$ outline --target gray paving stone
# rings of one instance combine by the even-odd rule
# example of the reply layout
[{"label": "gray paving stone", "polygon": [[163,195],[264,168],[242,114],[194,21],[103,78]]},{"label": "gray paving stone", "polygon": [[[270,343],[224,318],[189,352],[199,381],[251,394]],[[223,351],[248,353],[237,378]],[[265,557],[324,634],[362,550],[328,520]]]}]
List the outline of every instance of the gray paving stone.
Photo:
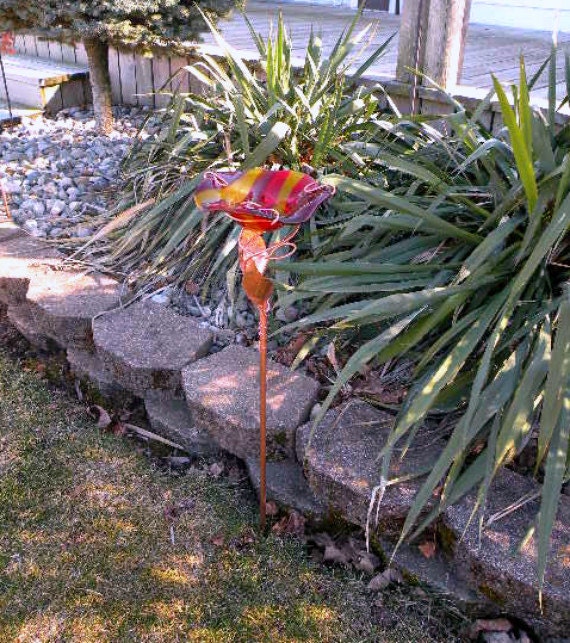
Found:
[{"label": "gray paving stone", "polygon": [[178,315],[168,308],[148,302],[143,302],[118,311],[111,312],[96,319],[93,326],[95,343],[97,351],[103,362],[113,375],[114,379],[127,389],[143,397],[148,390],[156,389],[179,390],[181,383],[180,372],[186,365],[206,355],[212,342],[212,336],[210,332],[202,328],[192,319]]},{"label": "gray paving stone", "polygon": [[27,236],[17,236],[0,244],[0,302],[10,305],[24,303],[31,277],[40,272],[48,265],[55,265],[60,263],[63,256],[56,250],[45,243]]},{"label": "gray paving stone", "polygon": [[[187,401],[197,425],[206,429],[223,449],[243,459],[259,456],[259,357],[256,350],[233,345],[184,369],[182,373],[183,386]],[[303,374],[292,371],[268,359],[267,412],[267,441],[269,457],[285,454],[292,457],[294,450],[294,433],[297,426],[306,420],[317,397],[319,387],[317,382]]]},{"label": "gray paving stone", "polygon": [[92,326],[93,318],[103,312],[119,306],[121,289],[120,284],[106,276],[94,273],[87,274],[80,272],[55,269],[49,266],[39,271],[35,272],[31,280],[25,300],[38,311],[38,316],[42,321],[42,332],[51,337],[62,347],[91,348],[93,344],[92,337]]},{"label": "gray paving stone", "polygon": [[[393,417],[361,401],[351,401],[343,406],[328,412],[315,430],[311,440],[312,421],[297,429],[297,458],[303,465],[309,483],[316,495],[332,509],[338,512],[349,521],[364,527],[373,489],[380,484],[380,464],[378,456],[393,426]],[[387,487],[379,512],[379,531],[388,534],[397,534],[423,478],[414,478]],[[436,459],[445,445],[426,429],[419,432],[402,462],[394,453],[390,474],[390,479],[417,472]]]},{"label": "gray paving stone", "polygon": [[[292,460],[286,459],[281,461],[271,461],[267,463],[266,481],[267,489],[267,498],[287,507],[295,509],[305,514],[318,518],[322,517],[326,512],[326,506],[317,499],[310,488],[299,464]],[[260,467],[258,458],[249,458],[246,462],[248,472],[251,482],[259,495],[260,486]]]},{"label": "gray paving stone", "polygon": [[[471,492],[455,505],[445,510],[442,519],[444,526],[454,537],[453,553],[455,572],[471,586],[500,605],[502,611],[532,623],[542,636],[566,636],[570,631],[570,497],[562,495],[552,540],[549,562],[543,594],[544,612],[540,611],[538,599],[538,581],[536,567],[536,536],[531,537],[519,553],[518,548],[528,530],[535,522],[539,507],[539,501],[533,501],[525,504],[519,509],[493,522],[483,530],[480,540],[477,520],[472,521],[471,525],[464,531],[472,512],[477,495]],[[492,486],[487,500],[486,519],[516,502],[522,497],[537,491],[540,487],[532,479],[504,469],[497,476]]]},{"label": "gray paving stone", "polygon": [[2,243],[13,239],[17,237],[21,237],[25,235],[25,232],[18,226],[11,222],[0,222],[0,243]]},{"label": "gray paving stone", "polygon": [[38,312],[31,307],[26,303],[13,305],[8,306],[7,315],[9,321],[32,345],[42,350],[47,351],[53,348],[53,340],[46,335],[41,331],[42,325],[42,321],[38,317]]},{"label": "gray paving stone", "polygon": [[196,457],[204,457],[214,455],[220,452],[218,445],[214,443],[208,432],[195,426],[192,417],[185,400],[181,397],[177,397],[166,391],[149,391],[144,399],[146,411],[153,431],[181,445],[190,454]]}]

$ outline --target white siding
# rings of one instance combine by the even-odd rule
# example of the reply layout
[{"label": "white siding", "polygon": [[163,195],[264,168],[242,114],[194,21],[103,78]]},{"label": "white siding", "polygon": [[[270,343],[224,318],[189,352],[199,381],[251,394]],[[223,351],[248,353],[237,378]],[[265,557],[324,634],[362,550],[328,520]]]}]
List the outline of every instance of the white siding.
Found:
[{"label": "white siding", "polygon": [[570,33],[570,0],[473,0],[470,22],[476,23],[550,31],[556,30]]}]

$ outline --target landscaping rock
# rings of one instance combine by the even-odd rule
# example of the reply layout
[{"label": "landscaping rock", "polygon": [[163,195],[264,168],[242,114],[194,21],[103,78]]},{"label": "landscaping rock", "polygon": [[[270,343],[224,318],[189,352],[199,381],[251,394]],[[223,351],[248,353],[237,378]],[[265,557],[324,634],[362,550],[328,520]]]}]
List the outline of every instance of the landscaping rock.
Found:
[{"label": "landscaping rock", "polygon": [[62,347],[92,348],[92,323],[95,316],[119,305],[121,288],[118,282],[99,274],[93,273],[87,274],[62,270],[56,270],[48,266],[44,270],[36,272],[31,280],[27,294],[27,300],[38,312],[38,318],[43,321],[42,332],[51,337]]},{"label": "landscaping rock", "polygon": [[167,389],[175,392],[180,389],[181,381],[180,372],[186,365],[206,355],[212,342],[212,335],[189,318],[178,315],[168,308],[149,302],[144,302],[102,316],[95,320],[93,327],[95,344],[99,355],[106,366],[112,372],[114,379],[127,389],[142,397],[151,389]]},{"label": "landscaping rock", "polygon": [[7,193],[14,222],[25,226],[30,233],[38,237],[68,237],[86,233],[94,227],[88,224],[95,218],[108,217],[116,198],[116,187],[121,181],[119,167],[132,142],[140,135],[143,140],[156,131],[157,120],[136,107],[134,112],[129,108],[113,107],[115,119],[112,132],[103,136],[98,130],[91,110],[71,112],[64,110],[55,117],[23,118],[20,124],[0,131],[0,175]]},{"label": "landscaping rock", "polygon": [[90,351],[74,348],[67,348],[67,359],[72,373],[80,380],[87,380],[94,386],[95,386],[104,397],[109,398],[124,397],[126,393],[114,380],[111,373],[104,365],[98,356]]},{"label": "landscaping rock", "polygon": [[[566,636],[570,631],[570,498],[562,495],[554,529],[549,560],[543,592],[543,610],[541,614],[538,598],[538,580],[536,568],[536,536],[532,537],[518,554],[517,550],[529,528],[535,523],[539,508],[538,500],[524,504],[521,508],[495,520],[484,529],[479,540],[478,520],[473,520],[465,532],[476,500],[476,493],[470,493],[443,513],[445,536],[453,550],[455,572],[459,577],[500,606],[502,612],[531,623],[542,636]],[[485,514],[487,519],[516,502],[522,497],[535,492],[540,488],[532,479],[504,469],[497,476],[490,489]]]},{"label": "landscaping rock", "polygon": [[[289,459],[275,462],[271,461],[267,463],[266,480],[267,498],[287,507],[292,508],[316,518],[322,517],[326,512],[326,507],[315,497],[304,476],[302,469],[298,463]],[[260,486],[260,467],[258,458],[249,458],[246,462],[248,472],[251,482],[259,495]]]},{"label": "landscaping rock", "polygon": [[[297,458],[303,464],[310,486],[319,498],[349,521],[365,528],[373,489],[380,484],[380,464],[378,457],[394,423],[392,416],[360,401],[351,401],[343,406],[328,412],[315,430],[311,440],[312,422],[300,427],[297,432]],[[388,534],[397,534],[423,480],[422,477],[387,486],[379,511],[379,531]],[[419,432],[402,462],[395,451],[390,471],[390,479],[423,470],[438,457],[444,445],[426,429]]]},{"label": "landscaping rock", "polygon": [[[259,456],[259,356],[256,350],[233,345],[184,369],[182,373],[183,386],[189,406],[197,425],[208,430],[216,442],[225,450],[243,459]],[[306,420],[317,397],[319,387],[316,381],[300,373],[294,372],[268,359],[267,418],[267,440],[269,456],[285,455],[292,456],[294,451],[294,433],[297,426]]]},{"label": "landscaping rock", "polygon": [[176,397],[169,392],[159,391],[149,391],[145,397],[145,406],[152,429],[157,433],[183,446],[187,452],[196,457],[210,456],[219,453],[219,448],[212,440],[208,432],[195,427],[185,400],[181,397]]},{"label": "landscaping rock", "polygon": [[12,325],[34,346],[45,352],[53,348],[53,340],[46,335],[40,330],[42,326],[42,320],[38,318],[38,312],[32,308],[28,303],[9,305],[7,312],[7,316]]},{"label": "landscaping rock", "polygon": [[61,261],[62,255],[57,251],[43,242],[32,238],[27,235],[22,236],[18,235],[0,244],[0,302],[10,305],[24,304],[31,277],[49,265],[55,265]]}]

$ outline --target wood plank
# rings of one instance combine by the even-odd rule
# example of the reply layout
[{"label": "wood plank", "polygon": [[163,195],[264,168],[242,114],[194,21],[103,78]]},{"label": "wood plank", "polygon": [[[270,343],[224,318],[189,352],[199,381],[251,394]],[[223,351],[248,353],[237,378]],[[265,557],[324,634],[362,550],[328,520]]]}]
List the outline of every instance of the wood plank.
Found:
[{"label": "wood plank", "polygon": [[119,52],[113,48],[109,48],[109,69],[111,81],[112,100],[114,105],[121,105],[123,102],[121,76],[121,71],[119,61]]},{"label": "wood plank", "polygon": [[63,62],[62,46],[60,42],[55,40],[48,40],[49,55],[50,59],[59,62]]},{"label": "wood plank", "polygon": [[171,72],[173,76],[171,85],[174,93],[189,93],[189,74],[183,69],[188,63],[188,59],[181,57],[174,57],[170,58]]},{"label": "wood plank", "polygon": [[88,66],[88,60],[86,51],[84,45],[80,42],[78,42],[75,47],[76,63],[82,65]]},{"label": "wood plank", "polygon": [[145,106],[154,107],[154,89],[153,76],[152,59],[138,55],[135,56],[136,66],[136,90],[138,97],[138,103]]},{"label": "wood plank", "polygon": [[119,61],[123,103],[127,105],[138,105],[137,90],[136,65],[134,56],[132,52],[119,52]]},{"label": "wood plank", "polygon": [[85,106],[89,101],[86,99],[90,94],[88,87],[88,82],[85,80],[76,80],[61,84],[61,99],[63,108],[66,108],[78,106]]},{"label": "wood plank", "polygon": [[26,55],[26,43],[25,38],[23,35],[19,34],[15,36],[14,41],[14,49],[17,51],[15,52]]},{"label": "wood plank", "polygon": [[26,45],[26,54],[29,56],[38,56],[37,47],[37,40],[36,36],[27,34],[24,37]]},{"label": "wood plank", "polygon": [[166,107],[169,103],[171,99],[170,64],[168,57],[157,57],[152,58],[154,82],[156,92],[155,97],[155,106],[158,108]]},{"label": "wood plank", "polygon": [[49,45],[47,39],[43,39],[37,38],[36,43],[37,52],[37,56],[44,59],[51,59]]},{"label": "wood plank", "polygon": [[75,47],[72,45],[63,43],[61,44],[62,56],[62,61],[68,63],[76,63]]}]

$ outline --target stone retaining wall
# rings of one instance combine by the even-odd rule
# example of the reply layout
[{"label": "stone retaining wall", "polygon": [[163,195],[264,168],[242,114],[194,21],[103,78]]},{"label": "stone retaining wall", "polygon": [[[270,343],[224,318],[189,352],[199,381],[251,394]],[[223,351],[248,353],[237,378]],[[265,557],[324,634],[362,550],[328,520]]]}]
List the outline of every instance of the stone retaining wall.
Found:
[{"label": "stone retaining wall", "polygon": [[[213,336],[194,321],[156,304],[147,303],[121,308],[121,285],[106,277],[69,270],[56,250],[28,236],[11,223],[0,223],[0,303],[7,307],[8,318],[29,341],[43,351],[52,346],[66,349],[70,368],[79,379],[87,378],[105,394],[143,397],[152,430],[177,443],[194,456],[206,456],[224,450],[244,460],[254,487],[259,487],[258,442],[258,355],[255,349],[232,345],[214,354],[208,353]],[[371,495],[380,482],[377,456],[393,423],[393,417],[357,399],[329,412],[314,432],[307,419],[320,391],[316,380],[270,361],[268,391],[268,497],[319,519],[330,513],[365,528]],[[427,583],[488,615],[501,613],[521,619],[533,626],[541,637],[564,637],[570,632],[570,496],[563,496],[553,536],[551,554],[541,611],[538,604],[535,539],[529,539],[519,555],[515,551],[539,510],[535,500],[486,527],[480,541],[476,521],[464,532],[476,498],[470,494],[440,516],[437,554],[427,560],[413,543],[398,550],[393,562],[410,578]],[[405,482],[389,486],[380,506],[377,538],[388,554],[422,479],[405,475],[428,469],[444,445],[440,439],[421,429],[405,459],[393,463],[392,476],[404,476]],[[497,476],[487,510],[491,516],[539,487],[534,481],[507,470]]]}]

